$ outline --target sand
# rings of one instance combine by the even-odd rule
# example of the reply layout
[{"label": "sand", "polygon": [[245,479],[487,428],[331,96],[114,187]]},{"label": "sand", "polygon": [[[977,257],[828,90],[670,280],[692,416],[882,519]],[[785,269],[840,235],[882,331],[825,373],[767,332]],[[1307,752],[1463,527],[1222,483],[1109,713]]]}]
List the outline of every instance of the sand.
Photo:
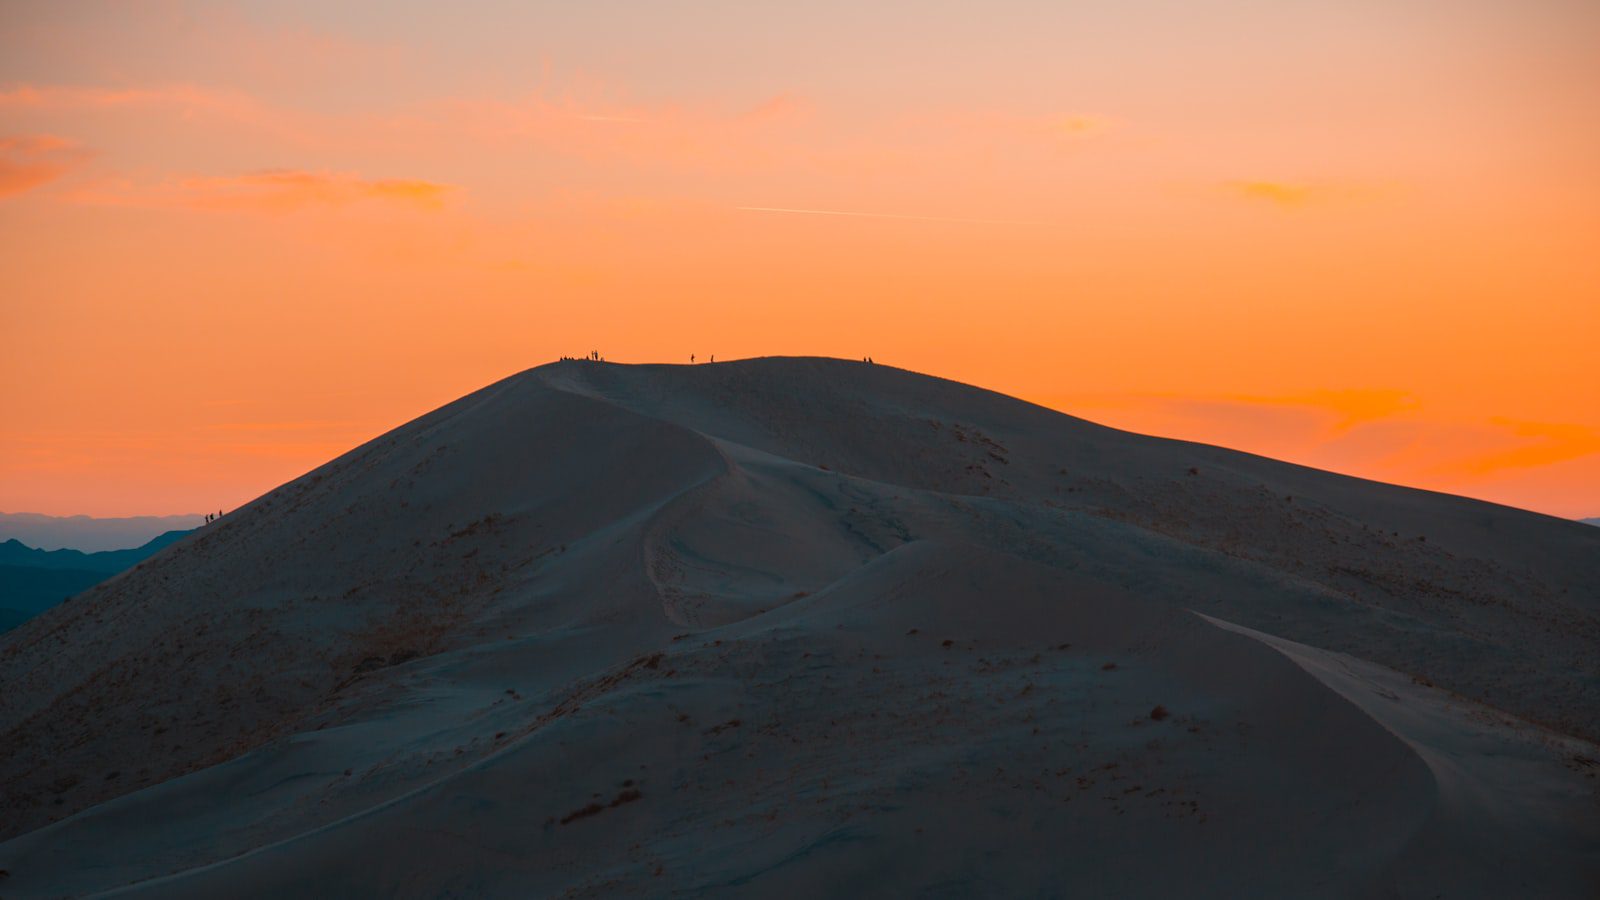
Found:
[{"label": "sand", "polygon": [[567,361],[519,373],[406,425],[253,502],[126,573],[0,639],[0,896],[576,896],[605,895],[1593,896],[1600,882],[1600,529],[1477,501],[1352,479],[1227,450],[1122,433],[989,392],[880,365],[818,359],[768,359],[687,367]]}]

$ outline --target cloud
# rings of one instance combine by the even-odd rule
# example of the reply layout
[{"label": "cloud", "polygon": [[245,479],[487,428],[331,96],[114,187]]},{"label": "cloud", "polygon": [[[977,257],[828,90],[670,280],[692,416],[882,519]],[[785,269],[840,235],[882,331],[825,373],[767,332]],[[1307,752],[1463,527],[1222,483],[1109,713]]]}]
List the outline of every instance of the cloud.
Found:
[{"label": "cloud", "polygon": [[0,91],[0,110],[14,111],[23,110],[59,110],[108,107],[133,104],[150,95],[150,91],[54,86],[17,85]]},{"label": "cloud", "polygon": [[783,93],[772,97],[739,115],[740,120],[751,123],[762,123],[800,120],[811,117],[815,110],[814,105],[807,99],[791,93]]},{"label": "cloud", "polygon": [[602,86],[562,91],[541,89],[517,98],[459,97],[404,104],[396,108],[338,115],[271,105],[250,94],[181,83],[125,87],[20,84],[0,89],[0,114],[40,118],[61,114],[108,116],[123,114],[159,115],[187,123],[234,126],[305,148],[369,151],[398,144],[455,148],[465,144],[531,145],[586,158],[614,157],[682,162],[737,161],[759,149],[760,136],[775,122],[800,119],[808,108],[802,99],[782,93],[744,112],[631,102]]},{"label": "cloud", "polygon": [[1270,205],[1285,209],[1295,209],[1370,199],[1381,193],[1375,187],[1324,182],[1292,182],[1268,180],[1235,180],[1224,182],[1219,186],[1221,191],[1237,199]]},{"label": "cloud", "polygon": [[155,185],[140,186],[125,182],[104,184],[73,196],[78,202],[102,205],[284,213],[317,206],[340,206],[367,201],[385,202],[424,209],[438,209],[454,186],[414,179],[364,179],[356,175],[296,170],[269,170],[236,176],[203,176],[182,178]]},{"label": "cloud", "polygon": [[805,157],[805,135],[797,135],[795,127],[807,125],[814,110],[808,102],[792,94],[778,94],[744,111],[667,103],[639,104],[593,88],[581,93],[540,91],[515,99],[459,98],[426,103],[382,121],[381,126],[423,141],[444,141],[450,144],[530,146],[588,160],[657,163],[718,170],[758,168]]},{"label": "cloud", "polygon": [[902,124],[915,132],[933,126],[932,131],[916,137],[939,143],[993,149],[1004,148],[1042,150],[1053,153],[1075,152],[1090,142],[1100,140],[1113,130],[1115,124],[1107,117],[1084,113],[1017,114],[997,112],[959,111],[945,113],[929,119],[913,118]]},{"label": "cloud", "polygon": [[316,204],[340,205],[361,200],[378,200],[408,204],[436,209],[453,188],[447,185],[415,179],[363,179],[357,176],[292,170],[270,170],[229,178],[189,179],[187,187],[196,193],[196,203],[227,207],[241,205],[246,207],[291,208]]},{"label": "cloud", "polygon": [[862,174],[905,173],[910,166],[967,165],[1000,152],[1063,153],[1100,138],[1113,126],[1107,118],[1084,114],[1015,115],[968,111],[884,116],[871,121],[842,123],[805,97],[784,91],[743,109],[700,104],[635,103],[614,92],[592,87],[564,92],[541,90],[517,99],[460,98],[423,104],[389,120],[397,128],[410,130],[422,139],[443,138],[453,143],[531,145],[581,158],[714,169],[720,172],[794,168]]},{"label": "cloud", "polygon": [[269,433],[300,432],[307,431],[340,433],[352,430],[363,430],[373,428],[375,423],[353,420],[272,420],[270,421],[235,421],[211,423],[200,427],[212,431],[224,432]]},{"label": "cloud", "polygon": [[1310,199],[1312,190],[1309,186],[1267,181],[1233,181],[1225,184],[1224,188],[1239,197],[1252,200],[1258,200],[1285,207],[1296,207],[1305,205]]},{"label": "cloud", "polygon": [[1253,405],[1308,408],[1332,413],[1338,418],[1331,428],[1334,434],[1344,433],[1358,426],[1417,409],[1420,404],[1405,391],[1388,389],[1325,389],[1280,396],[1234,395],[1226,399]]},{"label": "cloud", "polygon": [[1600,430],[1580,424],[1530,422],[1497,417],[1490,421],[1496,428],[1518,438],[1531,439],[1532,443],[1481,453],[1441,467],[1445,471],[1478,476],[1487,475],[1510,469],[1523,469],[1550,465],[1600,453]]},{"label": "cloud", "polygon": [[23,84],[0,90],[0,110],[16,112],[27,111],[47,112],[162,107],[193,111],[203,110],[233,112],[248,108],[258,108],[258,104],[247,95],[184,84],[120,88],[93,86],[41,85]]},{"label": "cloud", "polygon": [[328,124],[327,120],[267,105],[250,94],[182,83],[131,87],[80,86],[22,84],[0,89],[0,114],[37,121],[71,121],[81,123],[88,116],[166,116],[184,123],[224,124],[300,145],[320,142]]},{"label": "cloud", "polygon": [[1011,120],[1011,126],[1017,133],[1045,139],[1058,143],[1077,142],[1103,133],[1110,127],[1108,120],[1101,117],[1079,114],[1025,117]]},{"label": "cloud", "polygon": [[189,132],[236,132],[235,138],[294,152],[354,158],[398,146],[443,155],[476,152],[539,150],[601,164],[673,167],[733,174],[783,169],[872,176],[952,167],[1004,169],[1011,155],[1034,156],[1072,153],[1099,140],[1113,127],[1110,119],[1083,113],[1018,114],[973,110],[883,116],[871,121],[840,123],[803,96],[785,91],[737,104],[641,101],[615,86],[580,78],[567,85],[548,84],[518,96],[449,96],[339,114],[274,104],[246,92],[181,83],[106,86],[23,84],[0,88],[0,114],[43,124],[68,119],[81,124],[103,118],[173,126]]},{"label": "cloud", "polygon": [[81,146],[70,140],[49,135],[27,135],[0,138],[0,198],[16,195],[55,180],[82,162],[88,155]]},{"label": "cloud", "polygon": [[1070,412],[1075,406],[1140,411],[1144,415],[1179,421],[1227,423],[1230,427],[1248,425],[1280,429],[1285,435],[1291,432],[1303,439],[1320,441],[1342,437],[1358,427],[1419,411],[1422,405],[1408,392],[1396,389],[1353,388],[1349,389],[1319,389],[1276,395],[1230,394],[1202,396],[1160,393],[1132,393],[1097,395],[1067,395],[1055,399],[1056,406]]},{"label": "cloud", "polygon": [[1144,393],[1067,394],[1038,399],[1055,408],[1118,428],[1235,448],[1317,468],[1421,488],[1458,493],[1534,508],[1576,512],[1573,498],[1591,488],[1600,472],[1600,424],[1545,423],[1502,417],[1488,419],[1433,410],[1400,391],[1354,389],[1261,396],[1224,395],[1208,397]]},{"label": "cloud", "polygon": [[1032,221],[997,220],[962,218],[950,218],[903,214],[792,208],[741,206],[735,208],[742,211],[790,214],[907,220],[942,223],[997,225],[1047,226],[1051,223]]}]

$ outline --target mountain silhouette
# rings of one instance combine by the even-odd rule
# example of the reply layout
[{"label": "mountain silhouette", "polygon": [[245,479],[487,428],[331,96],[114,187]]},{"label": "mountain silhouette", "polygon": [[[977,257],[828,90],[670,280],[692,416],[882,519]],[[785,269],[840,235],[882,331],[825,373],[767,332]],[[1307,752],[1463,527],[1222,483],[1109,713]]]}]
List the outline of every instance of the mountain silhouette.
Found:
[{"label": "mountain silhouette", "polygon": [[189,531],[169,531],[136,548],[88,553],[70,549],[47,551],[30,547],[15,539],[0,542],[0,631],[7,630],[34,615],[134,565],[187,535]]},{"label": "mountain silhouette", "polygon": [[68,548],[89,552],[126,549],[137,547],[166,532],[191,530],[204,523],[204,515],[183,515],[120,517],[92,517],[84,515],[58,516],[21,512],[0,512],[0,540],[15,539],[30,547],[49,550]]},{"label": "mountain silhouette", "polygon": [[0,565],[21,566],[44,569],[78,570],[105,573],[119,572],[147,558],[156,552],[188,535],[189,530],[172,530],[164,533],[135,548],[93,552],[88,553],[74,549],[42,550],[30,547],[18,540],[11,539],[0,542]]}]

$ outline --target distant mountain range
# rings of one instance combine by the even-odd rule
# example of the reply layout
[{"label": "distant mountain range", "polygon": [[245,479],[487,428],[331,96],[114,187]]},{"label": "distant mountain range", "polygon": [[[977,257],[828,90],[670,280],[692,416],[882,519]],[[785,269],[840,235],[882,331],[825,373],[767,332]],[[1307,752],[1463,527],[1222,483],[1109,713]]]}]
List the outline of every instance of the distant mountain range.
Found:
[{"label": "distant mountain range", "polygon": [[15,539],[0,541],[0,632],[6,631],[37,614],[133,566],[167,546],[188,535],[190,530],[173,530],[162,534],[136,548],[88,553],[70,549],[44,550],[33,548]]},{"label": "distant mountain range", "polygon": [[1584,523],[1591,525],[1600,526],[1600,517],[1593,517],[1591,518],[1586,518],[1579,520]]},{"label": "distant mountain range", "polygon": [[205,518],[201,514],[107,518],[84,516],[52,516],[35,513],[0,513],[0,540],[15,539],[32,548],[47,550],[69,548],[90,552],[136,548],[167,532],[193,529],[203,524]]}]

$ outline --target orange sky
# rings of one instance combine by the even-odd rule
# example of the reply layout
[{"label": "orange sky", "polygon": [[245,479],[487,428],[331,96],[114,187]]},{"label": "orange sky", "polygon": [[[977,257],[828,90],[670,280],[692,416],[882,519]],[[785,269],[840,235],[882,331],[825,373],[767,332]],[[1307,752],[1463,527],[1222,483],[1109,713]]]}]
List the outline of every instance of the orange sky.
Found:
[{"label": "orange sky", "polygon": [[1600,5],[1585,0],[1272,2],[654,3],[597,0],[580,4],[63,2],[0,7],[0,510],[126,516],[230,508],[415,415],[517,369],[598,348],[616,362],[786,354],[859,356],[991,387],[1119,427],[1212,442],[1359,475],[1476,496],[1566,516],[1600,515]]}]

